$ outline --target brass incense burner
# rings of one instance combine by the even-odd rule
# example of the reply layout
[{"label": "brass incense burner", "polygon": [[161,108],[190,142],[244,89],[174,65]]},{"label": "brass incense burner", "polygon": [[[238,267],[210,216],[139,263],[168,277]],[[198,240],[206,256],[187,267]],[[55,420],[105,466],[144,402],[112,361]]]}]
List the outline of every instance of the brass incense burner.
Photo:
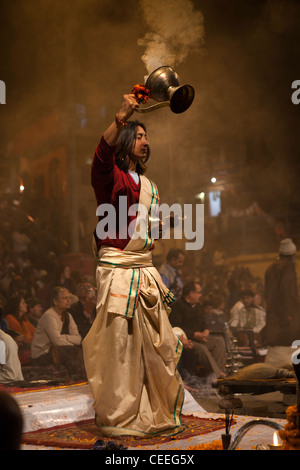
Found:
[{"label": "brass incense burner", "polygon": [[172,112],[177,114],[182,113],[188,109],[194,100],[195,93],[194,88],[190,85],[180,85],[179,78],[176,72],[169,66],[161,66],[152,72],[148,77],[145,84],[146,89],[150,92],[148,97],[158,102],[157,103],[148,107],[141,107],[135,110],[138,112],[143,113],[149,112],[159,108],[169,106]]}]

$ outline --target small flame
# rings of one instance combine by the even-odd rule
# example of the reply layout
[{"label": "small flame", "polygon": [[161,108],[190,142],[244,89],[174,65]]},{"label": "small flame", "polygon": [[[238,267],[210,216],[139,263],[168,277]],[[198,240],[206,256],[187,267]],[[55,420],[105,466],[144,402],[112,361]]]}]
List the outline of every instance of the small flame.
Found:
[{"label": "small flame", "polygon": [[273,444],[274,446],[278,446],[279,444],[278,439],[278,435],[276,431],[274,431],[273,438]]}]

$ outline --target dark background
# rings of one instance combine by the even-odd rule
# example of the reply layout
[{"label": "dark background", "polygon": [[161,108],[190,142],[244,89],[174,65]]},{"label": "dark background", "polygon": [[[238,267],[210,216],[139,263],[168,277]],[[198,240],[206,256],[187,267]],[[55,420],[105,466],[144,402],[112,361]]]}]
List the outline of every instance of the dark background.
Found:
[{"label": "dark background", "polygon": [[[148,174],[159,186],[162,202],[195,202],[195,195],[209,188],[211,175],[222,181],[222,218],[212,227],[216,239],[231,240],[232,234],[227,231],[233,213],[243,213],[256,202],[259,208],[259,222],[243,218],[242,229],[246,230],[250,223],[258,239],[267,233],[266,244],[249,244],[259,250],[277,247],[278,241],[274,228],[279,220],[284,223],[288,234],[297,241],[299,236],[300,194],[298,181],[300,174],[299,146],[300,142],[300,107],[291,103],[292,82],[300,78],[299,44],[300,34],[300,3],[295,0],[201,0],[173,2],[164,2],[164,15],[160,13],[160,1],[146,2],[151,15],[148,20],[139,0],[81,0],[61,2],[57,0],[1,0],[0,5],[0,79],[6,83],[6,105],[0,105],[0,158],[5,164],[2,174],[15,156],[8,151],[18,132],[56,109],[62,110],[71,123],[76,103],[85,103],[87,123],[90,133],[86,141],[86,151],[92,156],[98,139],[117,111],[123,94],[130,92],[134,84],[141,83],[147,72],[142,56],[145,48],[137,42],[155,28],[166,31],[181,18],[186,21],[185,11],[190,19],[190,25],[184,26],[192,41],[191,29],[200,11],[203,16],[203,31],[198,30],[200,40],[186,46],[186,60],[173,64],[183,83],[194,85],[196,94],[194,102],[190,109],[182,115],[174,115],[166,109],[143,115],[152,147],[152,156]],[[10,179],[1,178],[2,192]],[[174,52],[179,51],[180,45],[174,41]],[[259,227],[269,227],[259,233]]]}]

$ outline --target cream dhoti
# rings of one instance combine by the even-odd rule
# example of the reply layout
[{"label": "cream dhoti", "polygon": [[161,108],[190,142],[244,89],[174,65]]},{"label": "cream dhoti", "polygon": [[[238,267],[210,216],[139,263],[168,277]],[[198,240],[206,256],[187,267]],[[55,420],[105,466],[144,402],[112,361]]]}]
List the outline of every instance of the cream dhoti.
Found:
[{"label": "cream dhoti", "polygon": [[97,305],[97,315],[92,327],[83,342],[83,347],[86,371],[94,400],[94,407],[96,415],[96,422],[103,434],[114,436],[127,434],[146,437],[160,433],[164,435],[175,434],[182,431],[180,415],[184,397],[184,391],[181,379],[176,367],[182,351],[182,345],[173,331],[168,317],[173,296],[163,283],[157,270],[152,264],[152,255],[142,239],[132,239],[124,251],[109,247],[102,247],[98,254],[98,264],[96,272],[98,290]]}]

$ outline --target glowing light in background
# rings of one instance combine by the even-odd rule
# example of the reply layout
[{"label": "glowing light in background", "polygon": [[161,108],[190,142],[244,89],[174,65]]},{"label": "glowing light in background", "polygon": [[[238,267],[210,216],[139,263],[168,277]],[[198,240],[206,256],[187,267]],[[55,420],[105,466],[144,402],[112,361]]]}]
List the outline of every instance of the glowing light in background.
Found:
[{"label": "glowing light in background", "polygon": [[201,192],[195,196],[195,198],[200,200],[202,204],[203,202],[204,204],[205,194],[203,191]]}]

